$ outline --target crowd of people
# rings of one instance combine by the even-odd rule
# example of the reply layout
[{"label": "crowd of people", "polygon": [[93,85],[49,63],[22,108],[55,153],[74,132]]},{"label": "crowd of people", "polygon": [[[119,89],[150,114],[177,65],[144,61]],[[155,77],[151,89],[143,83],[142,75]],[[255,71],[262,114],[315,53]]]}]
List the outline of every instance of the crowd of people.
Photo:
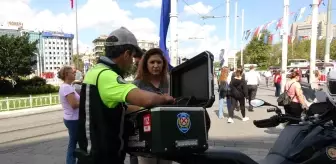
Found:
[{"label": "crowd of people", "polygon": [[242,121],[248,121],[249,117],[246,116],[245,108],[245,100],[247,99],[249,104],[248,111],[253,112],[253,107],[251,104],[251,100],[255,99],[257,92],[261,79],[260,74],[255,70],[254,66],[251,66],[249,72],[244,73],[244,70],[240,67],[235,70],[231,69],[227,67],[222,68],[218,80],[219,88],[218,86],[219,96],[219,111],[218,115],[221,120],[223,117],[224,101],[226,101],[228,112],[228,116],[227,123],[234,123],[234,111],[240,111],[242,116]]},{"label": "crowd of people", "polygon": [[[242,121],[246,121],[250,119],[246,115],[245,109],[246,109],[245,103],[247,99],[250,105],[247,107],[248,111],[252,112],[253,108],[251,105],[251,100],[255,99],[256,94],[261,80],[261,76],[264,77],[266,87],[270,87],[272,84],[275,88],[275,92],[274,96],[278,99],[281,93],[281,88],[282,76],[280,70],[268,70],[262,73],[258,73],[252,65],[248,72],[244,73],[242,68],[238,67],[236,70],[230,69],[227,67],[223,67],[220,72],[218,76],[219,107],[219,111],[218,115],[220,119],[224,119],[224,106],[225,100],[227,105],[228,114],[227,123],[233,123],[234,111],[241,111]],[[293,115],[291,116],[299,117],[308,107],[306,98],[303,93],[301,85],[302,79],[302,72],[299,68],[295,68],[290,71],[290,74],[286,76],[287,78],[284,90],[288,95],[291,99],[290,104],[284,106],[286,114]],[[314,74],[313,82],[311,82],[311,89],[318,89],[321,81],[321,72],[315,69]]]}]

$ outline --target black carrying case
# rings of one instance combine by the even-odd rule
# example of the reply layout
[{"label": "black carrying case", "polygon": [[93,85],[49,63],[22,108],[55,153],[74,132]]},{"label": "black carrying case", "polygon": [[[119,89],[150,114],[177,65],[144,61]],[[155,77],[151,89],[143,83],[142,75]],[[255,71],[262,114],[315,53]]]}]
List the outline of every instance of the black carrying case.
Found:
[{"label": "black carrying case", "polygon": [[131,124],[128,130],[131,129],[126,151],[131,154],[143,156],[158,156],[165,157],[181,155],[191,153],[197,153],[204,152],[208,147],[207,139],[208,135],[207,133],[210,127],[210,118],[205,108],[211,107],[215,101],[213,75],[213,56],[210,52],[206,51],[172,69],[170,73],[170,95],[176,98],[176,104],[172,105],[164,105],[130,114],[126,116],[127,121]]}]

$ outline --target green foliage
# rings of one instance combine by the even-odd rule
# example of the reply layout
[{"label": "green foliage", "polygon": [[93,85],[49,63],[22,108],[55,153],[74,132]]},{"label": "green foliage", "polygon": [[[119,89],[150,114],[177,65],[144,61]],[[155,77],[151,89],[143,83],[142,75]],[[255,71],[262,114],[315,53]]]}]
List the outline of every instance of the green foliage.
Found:
[{"label": "green foliage", "polygon": [[[245,63],[254,64],[258,64],[258,66],[263,67],[269,66],[270,62],[269,58],[270,59],[272,52],[272,46],[269,44],[265,44],[263,39],[258,39],[257,37],[253,37],[252,39],[246,46],[243,53],[243,62]],[[240,53],[239,51],[236,55],[237,59],[237,63],[240,63]],[[261,37],[262,38],[264,38],[265,34],[270,33],[267,31],[263,31]]]},{"label": "green foliage", "polygon": [[80,55],[76,55],[78,54],[74,55],[73,54],[72,61],[78,70],[83,71],[84,65],[84,63],[81,58]]},{"label": "green foliage", "polygon": [[51,93],[58,92],[59,88],[59,87],[48,84],[46,84],[46,80],[40,77],[37,77],[37,76],[30,79],[19,79],[16,81],[16,85],[13,86],[11,82],[7,80],[0,80],[0,85],[1,95],[16,94],[14,95],[38,94]]},{"label": "green foliage", "polygon": [[213,65],[216,70],[220,68],[221,66],[219,60],[218,62],[214,62]]},{"label": "green foliage", "polygon": [[[247,45],[244,50],[243,59],[245,64],[247,63],[254,64],[258,64],[259,67],[266,68],[270,66],[281,66],[282,46],[282,42],[271,45],[269,44],[264,44],[262,39],[258,40],[257,38],[253,38]],[[310,54],[311,40],[303,40],[299,41],[294,39],[293,43],[288,44],[288,59],[305,59],[310,60]],[[317,40],[316,55],[317,59],[323,60],[325,53],[325,39]],[[330,59],[336,59],[336,40],[332,40],[330,47]],[[237,52],[236,57],[237,59],[237,63],[240,63],[240,52]]]},{"label": "green foliage", "polygon": [[37,47],[38,41],[32,42],[32,44],[29,40],[29,38],[28,34],[24,34],[23,36],[15,37],[6,35],[0,36],[0,79],[7,78],[11,78],[16,79],[20,76],[25,76],[30,75],[33,71],[33,70],[32,66],[36,65],[37,61],[36,60]]}]

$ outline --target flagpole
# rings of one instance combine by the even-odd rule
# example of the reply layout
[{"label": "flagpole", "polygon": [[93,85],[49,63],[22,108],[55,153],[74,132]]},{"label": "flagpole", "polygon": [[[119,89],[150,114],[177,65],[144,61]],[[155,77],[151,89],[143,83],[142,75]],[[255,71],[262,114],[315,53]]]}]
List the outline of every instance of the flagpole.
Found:
[{"label": "flagpole", "polygon": [[332,4],[332,0],[328,0],[327,17],[327,23],[326,36],[325,51],[324,62],[327,63],[329,62],[330,58],[330,43],[333,37],[332,38],[331,29],[331,16]]},{"label": "flagpole", "polygon": [[282,92],[284,91],[284,87],[286,83],[287,64],[288,46],[288,29],[289,5],[289,0],[284,0],[284,10],[282,24],[283,29],[282,46],[282,73],[281,88]]},{"label": "flagpole", "polygon": [[241,20],[242,20],[241,25],[242,26],[241,29],[241,37],[242,35],[241,42],[241,54],[240,59],[241,57],[241,64],[240,62],[242,68],[243,66],[243,54],[244,48],[243,50],[244,38],[244,9],[242,9],[242,13]]},{"label": "flagpole", "polygon": [[[235,11],[234,26],[234,50],[238,49],[237,48],[237,27],[238,11],[238,1],[236,0],[235,3]],[[236,63],[236,56],[235,54],[233,67],[236,68],[237,64]]]},{"label": "flagpole", "polygon": [[310,58],[310,83],[314,82],[314,77],[315,79],[314,73],[313,71],[315,70],[316,52],[317,41],[317,37],[318,19],[318,8],[319,0],[313,0],[312,9],[312,23],[311,41]]},{"label": "flagpole", "polygon": [[226,0],[226,42],[224,58],[224,66],[228,66],[228,59],[230,44],[229,38],[229,34],[230,30],[229,31],[230,24],[229,26],[230,20],[230,0]]},{"label": "flagpole", "polygon": [[170,24],[171,44],[171,48],[172,66],[177,66],[179,64],[178,61],[178,40],[177,25],[178,21],[177,8],[177,1],[179,0],[171,0],[171,4],[170,19]]},{"label": "flagpole", "polygon": [[78,33],[78,6],[77,1],[79,0],[74,0],[75,2],[75,15],[76,31],[76,53],[78,57],[76,61],[76,66],[77,68],[75,69],[79,69],[79,62],[80,58],[79,53]]}]

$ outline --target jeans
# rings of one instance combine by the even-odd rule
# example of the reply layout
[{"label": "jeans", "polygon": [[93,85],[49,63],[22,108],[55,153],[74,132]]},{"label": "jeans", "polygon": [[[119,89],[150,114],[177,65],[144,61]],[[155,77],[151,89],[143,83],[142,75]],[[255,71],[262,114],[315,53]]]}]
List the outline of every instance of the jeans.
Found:
[{"label": "jeans", "polygon": [[66,164],[75,164],[76,162],[76,160],[73,154],[74,154],[74,150],[76,149],[77,141],[77,136],[78,124],[78,120],[65,120],[64,118],[64,123],[65,125],[68,130],[69,136],[69,140],[66,159]]},{"label": "jeans", "polygon": [[231,105],[230,100],[229,102],[228,98],[220,98],[219,101],[219,111],[218,115],[220,118],[223,117],[224,109],[224,105],[226,99],[227,109],[230,109]]},{"label": "jeans", "polygon": [[233,118],[234,114],[234,110],[237,106],[236,107],[237,103],[238,102],[239,102],[240,108],[241,113],[243,118],[246,116],[245,113],[245,98],[243,98],[245,97],[241,98],[237,99],[239,98],[230,97],[230,101],[232,105],[230,109],[229,107],[229,117],[232,118]]},{"label": "jeans", "polygon": [[275,83],[275,88],[276,88],[275,92],[275,96],[278,97],[280,96],[281,84],[279,83]]}]

